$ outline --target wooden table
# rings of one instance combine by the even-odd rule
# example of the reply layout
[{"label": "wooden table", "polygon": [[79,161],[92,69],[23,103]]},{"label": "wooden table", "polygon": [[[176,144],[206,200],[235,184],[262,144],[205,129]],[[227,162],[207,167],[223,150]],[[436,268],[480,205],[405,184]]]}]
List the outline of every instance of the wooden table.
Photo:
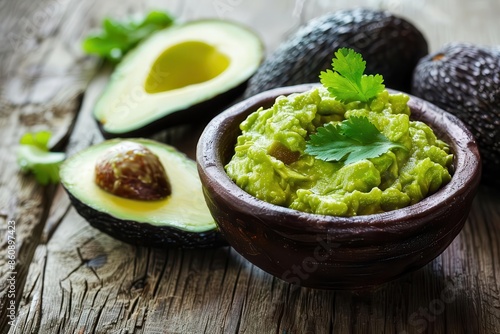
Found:
[{"label": "wooden table", "polygon": [[[0,75],[0,160],[0,230],[2,238],[0,250],[0,330],[6,333],[348,333],[500,333],[500,191],[481,187],[464,229],[444,253],[425,267],[370,292],[324,291],[293,287],[251,265],[229,247],[207,250],[169,250],[135,247],[119,241],[93,228],[76,213],[60,186],[40,187],[29,177],[21,175],[16,168],[15,152],[20,136],[27,131],[49,129],[55,133],[54,144],[71,154],[102,139],[90,115],[91,109],[111,70],[95,58],[83,55],[80,46],[81,37],[98,26],[104,16],[122,16],[155,8],[167,9],[186,20],[210,16],[232,19],[253,26],[262,36],[269,52],[302,22],[329,10],[363,5],[388,9],[411,20],[426,35],[432,52],[448,41],[466,41],[481,44],[500,44],[500,2],[496,0],[382,0],[350,1],[191,0],[138,1],[134,0],[3,0],[0,4],[1,52]],[[16,222],[16,264],[12,269],[8,261],[8,221]],[[186,137],[169,139],[175,145],[180,145],[192,155],[200,129],[194,129]],[[11,303],[15,303],[15,311],[11,317]],[[8,324],[15,317],[15,326]]]}]

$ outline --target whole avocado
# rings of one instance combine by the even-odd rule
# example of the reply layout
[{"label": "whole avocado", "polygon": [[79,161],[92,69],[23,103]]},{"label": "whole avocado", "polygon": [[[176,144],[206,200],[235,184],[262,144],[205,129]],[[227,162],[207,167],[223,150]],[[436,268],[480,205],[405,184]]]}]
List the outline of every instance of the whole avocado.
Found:
[{"label": "whole avocado", "polygon": [[412,85],[412,94],[429,101],[460,118],[469,128],[477,140],[483,163],[482,174],[483,182],[500,187],[500,179],[498,175],[500,167],[500,49],[496,47],[487,47],[464,43],[450,43],[434,53],[427,56],[420,61],[415,70]]},{"label": "whole avocado", "polygon": [[385,11],[357,8],[358,9],[341,10],[313,19],[280,45],[263,63],[249,82],[245,98],[269,89],[303,83],[318,82],[318,76],[321,71],[331,67],[332,58],[335,51],[342,47],[351,48],[362,55],[367,65],[366,74],[382,74],[387,87],[408,92],[411,85],[412,72],[419,59],[428,53],[428,44],[422,33],[413,25],[404,19]]}]

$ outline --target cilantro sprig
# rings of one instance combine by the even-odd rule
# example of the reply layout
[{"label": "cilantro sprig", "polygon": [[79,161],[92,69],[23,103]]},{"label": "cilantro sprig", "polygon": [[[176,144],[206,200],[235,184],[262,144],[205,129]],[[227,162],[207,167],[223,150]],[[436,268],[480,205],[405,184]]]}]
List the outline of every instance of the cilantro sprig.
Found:
[{"label": "cilantro sprig", "polygon": [[365,117],[354,117],[354,116],[335,125],[330,123],[323,127],[318,128],[316,133],[310,136],[305,152],[323,161],[342,161],[347,165],[363,159],[375,158],[395,148],[407,150],[405,146],[391,141],[382,133]]},{"label": "cilantro sprig", "polygon": [[26,133],[20,140],[20,145],[17,151],[17,162],[22,172],[27,173],[33,173],[38,183],[45,185],[52,183],[57,183],[59,180],[59,167],[65,158],[65,154],[60,152],[49,152],[48,145],[51,135],[50,131],[41,131],[36,133]]},{"label": "cilantro sprig", "polygon": [[174,22],[174,18],[167,13],[159,11],[152,11],[143,18],[132,18],[121,21],[108,18],[104,19],[102,25],[102,31],[98,33],[90,35],[84,40],[82,46],[84,51],[89,54],[96,54],[112,62],[118,62],[127,52],[138,44],[142,40],[151,35],[155,31],[171,26]]},{"label": "cilantro sprig", "polygon": [[320,81],[326,87],[330,93],[343,102],[347,103],[355,101],[368,102],[385,89],[383,82],[383,77],[380,75],[365,75],[366,62],[363,60],[362,56],[351,49],[342,48],[335,52],[335,57],[332,61],[332,65],[333,71],[329,69],[320,73]]},{"label": "cilantro sprig", "polygon": [[[406,151],[407,149],[404,145],[390,141],[366,116],[359,117],[353,116],[335,125],[330,123],[322,127],[318,127],[316,133],[311,135],[306,144],[305,152],[323,161],[343,161],[346,165],[365,159],[375,158],[393,149],[399,148]],[[361,55],[348,48],[341,48],[335,53],[335,57],[332,61],[333,70],[321,71],[320,78],[321,82],[335,98],[345,103],[357,101],[362,102],[369,102],[385,89],[382,75],[364,75],[366,64]]]}]

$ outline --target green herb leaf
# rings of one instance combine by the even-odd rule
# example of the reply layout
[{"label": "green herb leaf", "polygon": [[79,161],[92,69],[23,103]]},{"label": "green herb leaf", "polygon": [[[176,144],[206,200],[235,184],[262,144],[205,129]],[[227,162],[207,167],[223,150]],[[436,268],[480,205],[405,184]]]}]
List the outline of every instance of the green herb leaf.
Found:
[{"label": "green herb leaf", "polygon": [[59,182],[59,166],[65,158],[65,154],[60,152],[50,152],[48,149],[48,144],[51,134],[49,131],[42,131],[37,133],[28,133],[23,136],[20,141],[20,146],[17,151],[17,162],[22,172],[34,174],[36,179],[40,184],[45,185]]},{"label": "green herb leaf", "polygon": [[365,75],[364,72],[366,67],[366,63],[360,54],[355,52],[352,49],[342,48],[335,53],[335,58],[332,59],[332,66],[334,71],[327,70],[320,73],[320,82],[327,88],[329,92],[340,100],[347,103],[355,101],[368,102],[385,89],[383,82],[383,77],[380,75]]},{"label": "green herb leaf", "polygon": [[336,125],[330,123],[323,127],[317,128],[317,133],[312,135],[307,143],[305,152],[323,161],[340,161],[344,160],[344,164],[350,164],[363,159],[375,158],[394,148],[400,148],[406,151],[406,147],[401,144],[390,141],[386,136],[382,133],[365,117],[352,117]]},{"label": "green herb leaf", "polygon": [[83,42],[82,46],[84,51],[89,54],[96,54],[113,62],[118,62],[127,52],[138,44],[142,40],[149,36],[154,32],[158,30],[163,29],[172,25],[174,21],[173,17],[167,13],[158,11],[152,11],[146,16],[140,19],[129,19],[125,21],[120,21],[107,18],[103,19],[103,31],[97,34],[89,35]]},{"label": "green herb leaf", "polygon": [[36,133],[25,133],[20,140],[20,144],[25,145],[30,145],[35,146],[42,150],[47,151],[48,151],[48,145],[51,135],[52,134],[48,131],[40,131]]}]

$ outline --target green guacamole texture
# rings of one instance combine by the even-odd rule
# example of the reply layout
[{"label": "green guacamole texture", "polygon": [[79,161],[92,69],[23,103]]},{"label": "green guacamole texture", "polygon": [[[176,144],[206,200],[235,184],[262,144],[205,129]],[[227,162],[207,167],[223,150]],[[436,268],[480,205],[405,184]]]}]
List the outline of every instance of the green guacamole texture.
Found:
[{"label": "green guacamole texture", "polygon": [[[422,122],[410,120],[410,109],[407,104],[409,97],[404,94],[390,94],[386,89],[369,103],[353,102],[345,104],[336,99],[322,86],[303,93],[278,97],[270,109],[261,108],[251,114],[240,125],[242,134],[238,137],[234,155],[225,168],[227,174],[237,185],[250,194],[266,202],[310,213],[340,216],[351,216],[371,214],[389,211],[408,206],[417,202],[436,191],[452,179],[449,170],[453,157],[447,144],[438,139],[430,127]],[[305,153],[306,142],[311,134],[315,133],[317,128],[330,122],[334,124],[354,116],[365,116],[391,141],[404,145],[408,149],[393,149],[375,158],[361,160],[350,164],[339,162],[325,162]]]}]

